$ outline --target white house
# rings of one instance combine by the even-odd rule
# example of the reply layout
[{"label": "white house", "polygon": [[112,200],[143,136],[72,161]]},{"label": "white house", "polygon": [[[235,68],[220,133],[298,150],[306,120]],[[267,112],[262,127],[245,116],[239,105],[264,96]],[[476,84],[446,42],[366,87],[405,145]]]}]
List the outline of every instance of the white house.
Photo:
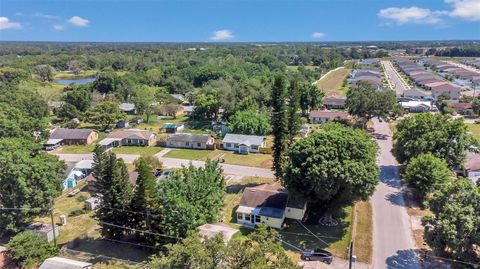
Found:
[{"label": "white house", "polygon": [[432,105],[430,101],[408,101],[406,102],[400,102],[400,104],[406,112],[427,112],[431,110],[432,109]]},{"label": "white house", "polygon": [[258,186],[245,188],[239,206],[236,211],[237,219],[237,223],[248,226],[254,226],[260,224],[264,224],[270,227],[281,229],[286,218],[298,220],[303,220],[306,210],[306,202],[294,198],[289,196],[287,191],[281,186],[277,184],[263,184]]},{"label": "white house", "polygon": [[214,138],[210,135],[206,134],[202,134],[180,133],[175,134],[170,134],[166,142],[166,147],[197,149],[213,149],[214,142]]},{"label": "white house", "polygon": [[228,150],[235,151],[239,153],[244,154],[259,152],[261,148],[266,147],[265,137],[261,136],[248,135],[236,134],[226,134],[222,141],[223,149]]}]

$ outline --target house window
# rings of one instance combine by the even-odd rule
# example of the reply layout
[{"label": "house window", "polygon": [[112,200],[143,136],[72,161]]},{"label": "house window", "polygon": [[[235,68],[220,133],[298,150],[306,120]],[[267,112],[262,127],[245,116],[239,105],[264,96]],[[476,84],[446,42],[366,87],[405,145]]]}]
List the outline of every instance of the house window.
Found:
[{"label": "house window", "polygon": [[261,217],[259,215],[255,215],[255,223],[260,223],[261,221]]},{"label": "house window", "polygon": [[235,148],[239,148],[239,144],[235,144],[234,147]]},{"label": "house window", "polygon": [[197,143],[197,147],[201,147],[201,143]]},{"label": "house window", "polygon": [[186,142],[186,146],[190,146],[190,143],[188,142]]},{"label": "house window", "polygon": [[246,221],[250,221],[251,217],[250,219],[250,214],[245,214],[245,219]]},{"label": "house window", "polygon": [[241,213],[237,213],[237,220],[242,220],[243,218],[243,214]]},{"label": "house window", "polygon": [[253,150],[258,150],[258,146],[256,145],[252,145],[251,148]]},{"label": "house window", "polygon": [[232,144],[230,143],[226,143],[226,147],[228,148],[232,147]]}]

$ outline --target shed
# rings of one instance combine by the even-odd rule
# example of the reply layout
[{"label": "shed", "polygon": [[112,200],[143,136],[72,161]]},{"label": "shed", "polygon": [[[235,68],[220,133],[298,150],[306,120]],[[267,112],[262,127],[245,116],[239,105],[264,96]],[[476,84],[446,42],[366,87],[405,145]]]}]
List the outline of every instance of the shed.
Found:
[{"label": "shed", "polygon": [[92,267],[92,263],[78,261],[61,257],[53,257],[47,259],[43,262],[39,268],[40,269],[91,269]]},{"label": "shed", "polygon": [[55,236],[58,237],[59,235],[59,229],[57,225],[56,224],[54,229],[53,229],[51,224],[38,222],[35,222],[27,226],[26,230],[34,232],[39,234],[42,236],[49,242],[53,240],[54,235],[53,234],[55,230]]},{"label": "shed", "polygon": [[97,196],[92,196],[94,197],[91,197],[86,200],[85,201],[85,209],[88,210],[94,210],[101,204],[102,200],[101,198]]}]

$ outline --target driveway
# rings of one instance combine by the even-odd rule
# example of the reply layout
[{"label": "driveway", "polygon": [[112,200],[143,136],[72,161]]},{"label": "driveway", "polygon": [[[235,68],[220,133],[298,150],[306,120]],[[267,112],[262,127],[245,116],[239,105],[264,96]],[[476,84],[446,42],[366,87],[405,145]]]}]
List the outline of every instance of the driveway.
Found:
[{"label": "driveway", "polygon": [[415,253],[415,245],[412,236],[410,218],[404,206],[403,189],[399,174],[399,168],[397,163],[391,152],[392,146],[392,135],[387,122],[379,122],[376,118],[374,124],[375,132],[385,137],[385,138],[377,140],[380,152],[378,159],[378,163],[381,170],[380,181],[371,199],[373,207],[373,268],[406,269],[411,269],[421,268],[420,263]]},{"label": "driveway", "polygon": [[[269,169],[237,165],[225,164],[221,164],[225,174],[242,177],[249,176],[256,176],[266,178],[274,178],[273,171]],[[202,161],[194,161],[182,159],[168,158],[162,157],[158,157],[165,167],[172,168],[180,168],[184,165],[188,165],[190,163],[197,167],[203,167],[206,163]],[[52,154],[57,156],[61,159],[67,162],[77,162],[81,160],[92,160],[93,158],[92,154],[74,154],[52,153]],[[118,154],[117,153],[117,157],[121,158],[127,163],[133,163],[133,161],[140,157],[140,155]]]},{"label": "driveway", "polygon": [[404,85],[404,84],[396,72],[391,62],[389,61],[381,61],[385,68],[386,73],[387,73],[391,83],[392,83],[397,94],[397,95],[401,95],[408,89],[406,85]]}]

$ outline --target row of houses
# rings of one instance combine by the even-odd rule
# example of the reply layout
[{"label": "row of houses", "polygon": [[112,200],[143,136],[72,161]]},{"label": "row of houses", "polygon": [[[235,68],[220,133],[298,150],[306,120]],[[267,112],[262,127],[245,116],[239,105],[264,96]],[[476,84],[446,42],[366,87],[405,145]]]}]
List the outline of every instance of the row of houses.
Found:
[{"label": "row of houses", "polygon": [[383,84],[382,79],[382,71],[380,68],[376,67],[365,67],[361,69],[356,69],[352,71],[351,76],[349,80],[352,86],[355,86],[361,81],[365,82],[373,86],[373,87],[377,89],[381,88]]},{"label": "row of houses", "polygon": [[450,82],[426,69],[422,66],[414,61],[406,59],[398,59],[395,63],[402,72],[408,76],[415,84],[417,86],[430,91],[433,98],[436,99],[443,94],[448,94],[452,100],[459,100],[461,93],[461,89]]},{"label": "row of houses", "polygon": [[438,73],[439,75],[452,81],[457,85],[461,87],[465,87],[469,84],[480,84],[480,72],[476,72],[450,63],[433,58],[424,58],[419,60],[420,63],[422,63]]}]

